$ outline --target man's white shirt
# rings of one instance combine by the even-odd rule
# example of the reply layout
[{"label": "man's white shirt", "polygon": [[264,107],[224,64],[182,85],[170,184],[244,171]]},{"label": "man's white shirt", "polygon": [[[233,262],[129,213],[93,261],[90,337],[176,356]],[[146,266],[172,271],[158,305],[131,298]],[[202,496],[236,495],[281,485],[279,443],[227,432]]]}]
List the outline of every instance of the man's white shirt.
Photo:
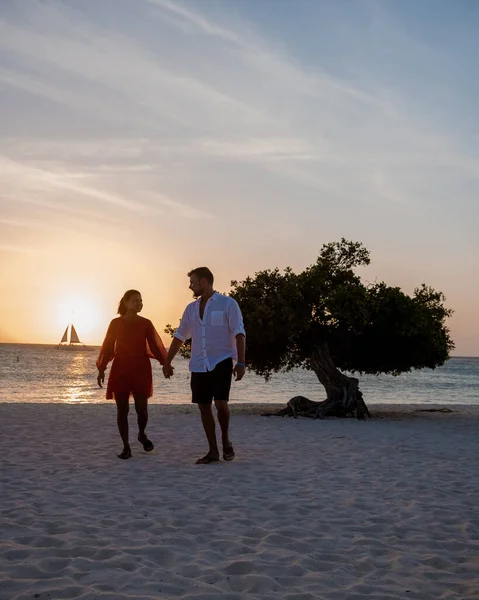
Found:
[{"label": "man's white shirt", "polygon": [[204,310],[203,319],[200,319],[200,299],[195,300],[186,307],[179,326],[173,336],[184,342],[188,338],[192,339],[191,357],[189,367],[191,372],[204,372],[213,370],[218,363],[228,358],[237,359],[236,336],[240,334],[245,335],[242,315],[239,306],[233,298],[215,292],[207,301]]}]

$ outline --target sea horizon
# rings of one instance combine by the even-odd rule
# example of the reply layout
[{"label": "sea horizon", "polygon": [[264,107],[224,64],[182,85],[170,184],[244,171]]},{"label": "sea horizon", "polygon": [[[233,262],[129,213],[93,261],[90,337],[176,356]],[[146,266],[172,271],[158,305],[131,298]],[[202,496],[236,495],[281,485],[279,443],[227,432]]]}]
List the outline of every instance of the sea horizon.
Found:
[{"label": "sea horizon", "polygon": [[[33,346],[58,347],[59,343],[54,343],[44,342],[46,343],[38,342],[33,343],[31,342],[0,342],[0,346],[5,345],[12,345]],[[447,360],[454,359],[462,359],[460,358],[468,359],[475,358],[479,359],[479,355],[455,354],[451,354]],[[87,348],[93,348],[100,349],[102,344],[92,344],[84,343],[83,346]],[[77,350],[81,351],[82,347],[80,345]],[[170,346],[166,343],[165,346],[167,348]]]}]

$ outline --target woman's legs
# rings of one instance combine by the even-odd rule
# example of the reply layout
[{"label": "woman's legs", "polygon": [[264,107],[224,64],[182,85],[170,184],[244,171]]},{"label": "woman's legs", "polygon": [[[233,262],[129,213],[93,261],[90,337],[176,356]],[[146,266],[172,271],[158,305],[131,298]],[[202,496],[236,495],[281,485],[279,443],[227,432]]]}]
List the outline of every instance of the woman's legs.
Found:
[{"label": "woman's legs", "polygon": [[125,393],[121,394],[115,394],[115,400],[117,408],[117,424],[120,435],[124,445],[124,450],[128,448],[129,450],[129,431],[128,424],[129,402],[129,393]]},{"label": "woman's legs", "polygon": [[149,451],[153,450],[154,446],[152,442],[148,439],[145,432],[148,421],[148,398],[145,396],[134,394],[135,408],[137,415],[138,428],[139,432],[138,435],[138,439],[142,444],[145,451]]}]

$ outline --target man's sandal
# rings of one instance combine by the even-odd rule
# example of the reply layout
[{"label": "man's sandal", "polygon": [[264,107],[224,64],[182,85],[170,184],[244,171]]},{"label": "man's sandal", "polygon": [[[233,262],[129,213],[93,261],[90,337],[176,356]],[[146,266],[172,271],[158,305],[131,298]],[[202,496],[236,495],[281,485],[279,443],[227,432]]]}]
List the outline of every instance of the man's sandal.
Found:
[{"label": "man's sandal", "polygon": [[197,460],[195,464],[209,464],[219,462],[219,457],[214,457],[209,455],[205,455],[205,456]]},{"label": "man's sandal", "polygon": [[132,457],[132,455],[130,447],[129,446],[125,448],[124,448],[122,452],[118,455],[118,458],[123,459],[128,459]]},{"label": "man's sandal", "polygon": [[235,457],[235,453],[233,447],[234,446],[231,446],[227,448],[223,448],[223,459],[226,461],[232,461]]},{"label": "man's sandal", "polygon": [[143,448],[146,452],[151,452],[154,448],[154,444],[148,439],[146,435],[145,434],[142,438],[139,434],[138,437],[138,441],[142,444]]}]

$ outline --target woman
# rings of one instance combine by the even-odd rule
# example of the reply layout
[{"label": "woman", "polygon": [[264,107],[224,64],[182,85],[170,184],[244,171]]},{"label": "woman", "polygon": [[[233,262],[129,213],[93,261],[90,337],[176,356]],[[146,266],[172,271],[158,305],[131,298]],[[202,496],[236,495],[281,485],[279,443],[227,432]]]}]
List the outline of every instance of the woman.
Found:
[{"label": "woman", "polygon": [[98,371],[97,381],[101,388],[104,381],[106,366],[114,358],[108,380],[106,399],[115,399],[117,407],[117,425],[124,446],[119,458],[128,460],[132,455],[129,442],[128,419],[130,393],[133,393],[139,428],[138,439],[146,452],[153,450],[154,445],[147,437],[145,431],[148,420],[147,402],[153,391],[150,357],[155,358],[163,365],[165,360],[166,351],[162,341],[151,321],[138,315],[143,306],[141,294],[135,290],[128,290],[121,299],[118,308],[120,316],[111,321],[96,364]]}]

